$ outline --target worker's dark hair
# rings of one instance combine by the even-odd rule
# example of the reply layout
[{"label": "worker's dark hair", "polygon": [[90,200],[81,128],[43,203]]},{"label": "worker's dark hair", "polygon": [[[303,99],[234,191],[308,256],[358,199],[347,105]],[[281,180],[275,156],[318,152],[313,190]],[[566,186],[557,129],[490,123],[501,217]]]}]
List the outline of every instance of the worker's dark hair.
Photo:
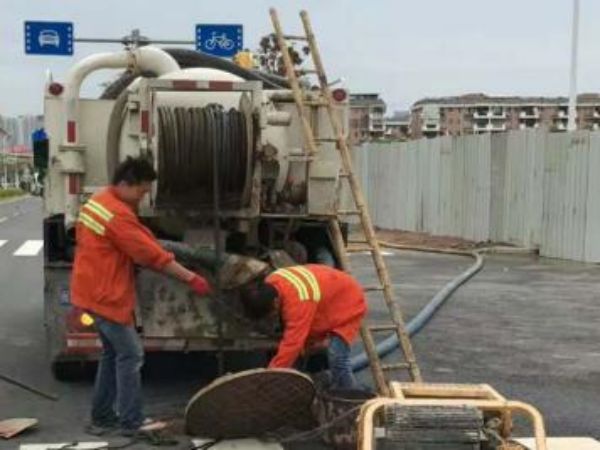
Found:
[{"label": "worker's dark hair", "polygon": [[157,179],[157,175],[150,161],[144,157],[135,158],[128,156],[126,160],[119,164],[113,175],[112,184],[115,185],[124,182],[129,185],[138,185],[144,182],[151,182]]},{"label": "worker's dark hair", "polygon": [[262,281],[259,281],[244,289],[241,294],[242,303],[244,308],[245,315],[250,318],[258,320],[266,317],[275,309],[275,301],[278,296],[277,290],[271,285]]}]

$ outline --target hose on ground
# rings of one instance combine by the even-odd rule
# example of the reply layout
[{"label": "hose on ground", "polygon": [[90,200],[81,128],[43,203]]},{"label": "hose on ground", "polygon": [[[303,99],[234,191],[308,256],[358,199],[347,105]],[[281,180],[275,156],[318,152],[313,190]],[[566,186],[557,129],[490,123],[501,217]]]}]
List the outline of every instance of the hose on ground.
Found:
[{"label": "hose on ground", "polygon": [[[387,247],[396,249],[434,253],[448,254],[472,257],[475,261],[471,266],[444,286],[406,326],[407,333],[412,337],[422,330],[435,314],[457,289],[471,278],[482,269],[484,261],[480,251],[464,251],[449,249],[439,249],[423,247],[416,247],[380,242],[381,247]],[[378,355],[382,358],[391,353],[398,347],[399,343],[397,335],[395,333],[377,344],[376,348]],[[351,359],[351,364],[353,371],[357,372],[362,370],[369,366],[368,355],[364,351]]]}]

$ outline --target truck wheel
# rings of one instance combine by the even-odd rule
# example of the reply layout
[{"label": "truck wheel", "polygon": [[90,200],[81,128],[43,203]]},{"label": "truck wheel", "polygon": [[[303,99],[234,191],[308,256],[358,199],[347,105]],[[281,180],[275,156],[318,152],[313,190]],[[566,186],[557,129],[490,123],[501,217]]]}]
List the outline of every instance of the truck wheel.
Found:
[{"label": "truck wheel", "polygon": [[69,382],[80,381],[88,375],[90,367],[90,364],[82,361],[53,361],[51,365],[52,374],[59,381]]}]

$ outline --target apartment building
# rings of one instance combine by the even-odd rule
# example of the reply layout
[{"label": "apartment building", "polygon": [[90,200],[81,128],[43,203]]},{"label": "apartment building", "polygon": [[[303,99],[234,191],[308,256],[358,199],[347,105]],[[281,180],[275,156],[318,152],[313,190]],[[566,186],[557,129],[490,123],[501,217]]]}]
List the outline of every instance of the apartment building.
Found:
[{"label": "apartment building", "polygon": [[386,104],[377,93],[358,93],[350,95],[350,143],[355,144],[370,140],[383,138],[385,133],[385,125],[384,116],[386,109]]},{"label": "apartment building", "polygon": [[[566,131],[568,119],[568,99],[564,97],[518,97],[488,96],[484,94],[469,94],[461,96],[422,99],[416,102],[411,109],[410,133],[412,138],[431,137],[443,135],[455,135],[487,133],[529,128],[545,128],[552,131]],[[600,129],[600,94],[582,94],[578,96],[576,121],[578,129],[586,129],[593,130]]]}]

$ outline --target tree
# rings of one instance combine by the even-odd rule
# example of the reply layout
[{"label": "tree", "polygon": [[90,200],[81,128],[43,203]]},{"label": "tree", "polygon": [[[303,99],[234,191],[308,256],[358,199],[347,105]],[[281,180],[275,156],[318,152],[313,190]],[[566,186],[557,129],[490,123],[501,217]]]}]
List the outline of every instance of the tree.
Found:
[{"label": "tree", "polygon": [[[261,38],[259,44],[259,48],[256,53],[260,69],[266,72],[282,76],[286,76],[282,52],[278,44],[275,34],[270,34]],[[308,46],[303,46],[299,51],[294,44],[289,44],[288,49],[293,65],[297,70],[301,67],[306,57],[310,54],[310,50]]]}]

